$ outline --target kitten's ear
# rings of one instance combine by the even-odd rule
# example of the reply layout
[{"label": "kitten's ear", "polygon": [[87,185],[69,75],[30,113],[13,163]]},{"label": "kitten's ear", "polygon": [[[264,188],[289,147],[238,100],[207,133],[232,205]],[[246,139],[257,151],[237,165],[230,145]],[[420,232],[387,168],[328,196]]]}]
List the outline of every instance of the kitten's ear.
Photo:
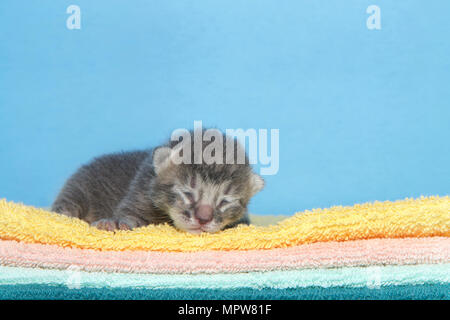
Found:
[{"label": "kitten's ear", "polygon": [[254,195],[263,189],[265,184],[264,179],[259,175],[253,172],[252,171],[250,178],[250,183],[252,196]]},{"label": "kitten's ear", "polygon": [[171,162],[171,157],[172,151],[170,148],[166,147],[161,147],[156,149],[153,153],[153,166],[156,173],[157,174],[158,174],[164,169],[170,166]]}]

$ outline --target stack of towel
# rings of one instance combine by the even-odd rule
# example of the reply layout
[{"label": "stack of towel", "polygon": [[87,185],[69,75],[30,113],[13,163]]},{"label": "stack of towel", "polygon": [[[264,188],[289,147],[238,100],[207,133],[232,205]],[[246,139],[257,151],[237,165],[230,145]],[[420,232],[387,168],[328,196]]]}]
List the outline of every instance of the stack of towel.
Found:
[{"label": "stack of towel", "polygon": [[167,225],[149,226],[131,231],[108,232],[95,229],[84,222],[28,206],[0,200],[0,299],[32,298],[84,299],[332,299],[448,299],[450,295],[450,198],[445,196],[366,204],[301,212],[270,226],[241,226],[215,234],[193,235],[178,231]]}]

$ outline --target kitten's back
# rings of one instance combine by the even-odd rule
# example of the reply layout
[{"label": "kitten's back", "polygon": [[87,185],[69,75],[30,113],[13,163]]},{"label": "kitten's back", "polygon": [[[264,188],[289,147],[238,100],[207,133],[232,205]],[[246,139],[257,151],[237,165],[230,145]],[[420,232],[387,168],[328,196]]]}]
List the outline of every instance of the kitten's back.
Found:
[{"label": "kitten's back", "polygon": [[151,154],[151,150],[144,151],[124,152],[105,155],[94,159],[89,163],[78,169],[68,180],[62,189],[52,206],[52,211],[63,213],[83,219],[89,222],[95,221],[99,218],[105,218],[112,215],[114,210],[127,191],[131,181],[134,177],[144,159]]}]

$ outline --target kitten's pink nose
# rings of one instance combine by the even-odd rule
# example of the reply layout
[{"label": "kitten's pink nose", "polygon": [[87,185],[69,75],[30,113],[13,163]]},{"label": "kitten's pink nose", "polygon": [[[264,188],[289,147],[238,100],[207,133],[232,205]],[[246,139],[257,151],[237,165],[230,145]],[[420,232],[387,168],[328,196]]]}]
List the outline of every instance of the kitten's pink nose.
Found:
[{"label": "kitten's pink nose", "polygon": [[196,209],[195,214],[195,216],[201,225],[205,224],[209,222],[213,219],[213,208],[209,205],[201,205]]}]

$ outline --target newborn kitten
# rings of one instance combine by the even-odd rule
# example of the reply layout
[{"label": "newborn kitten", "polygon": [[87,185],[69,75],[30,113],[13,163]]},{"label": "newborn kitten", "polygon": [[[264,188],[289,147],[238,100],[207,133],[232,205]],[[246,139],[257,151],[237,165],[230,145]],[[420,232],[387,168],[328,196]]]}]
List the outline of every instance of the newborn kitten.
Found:
[{"label": "newborn kitten", "polygon": [[[244,164],[236,164],[238,150],[242,148],[234,138],[234,164],[226,164],[227,152],[224,146],[223,164],[206,164],[202,158],[202,164],[174,164],[173,158],[178,141],[172,141],[153,150],[119,153],[102,156],[83,166],[69,178],[52,206],[53,211],[84,220],[100,229],[111,231],[116,229],[127,230],[151,224],[169,223],[179,229],[194,233],[209,232],[211,233],[243,223],[248,224],[247,206],[251,197],[263,188],[265,181],[251,170],[246,155]],[[194,163],[194,133],[191,131],[191,159]],[[210,143],[201,141],[202,151]],[[225,140],[225,136],[219,133]]]}]

